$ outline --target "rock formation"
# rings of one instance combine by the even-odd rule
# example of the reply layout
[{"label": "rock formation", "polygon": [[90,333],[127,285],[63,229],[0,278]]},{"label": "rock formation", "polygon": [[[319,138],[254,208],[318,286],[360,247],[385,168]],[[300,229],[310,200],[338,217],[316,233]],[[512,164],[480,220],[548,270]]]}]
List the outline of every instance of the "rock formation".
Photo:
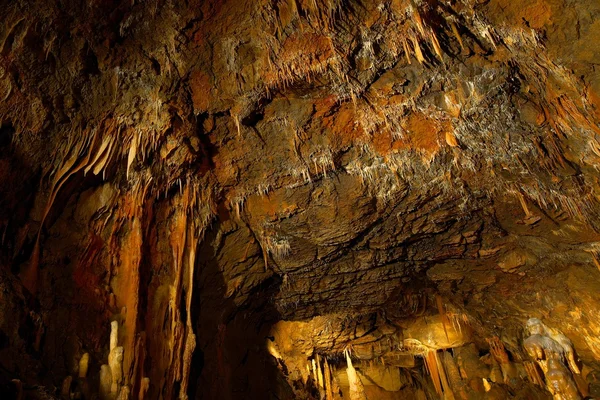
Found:
[{"label": "rock formation", "polygon": [[600,3],[547,0],[0,0],[0,398],[158,399],[432,399],[583,398],[600,396],[600,21]]}]

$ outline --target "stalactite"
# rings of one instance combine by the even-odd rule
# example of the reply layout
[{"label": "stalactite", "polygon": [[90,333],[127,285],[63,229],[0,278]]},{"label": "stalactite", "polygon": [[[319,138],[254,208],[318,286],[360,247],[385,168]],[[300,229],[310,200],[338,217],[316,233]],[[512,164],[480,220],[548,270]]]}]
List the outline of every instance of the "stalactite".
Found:
[{"label": "stalactite", "polygon": [[131,143],[128,154],[127,162],[126,177],[129,178],[130,170],[130,168],[134,161],[136,157],[138,145],[138,135],[136,131],[133,135]]},{"label": "stalactite", "polygon": [[[122,384],[131,386],[136,380],[137,372],[134,367],[138,356],[135,351],[138,334],[139,281],[139,271],[142,255],[143,235],[142,231],[141,208],[143,191],[141,187],[134,191],[132,200],[133,211],[125,211],[132,213],[132,218],[127,221],[125,235],[122,240],[119,254],[120,262],[117,275],[113,279],[112,287],[116,295],[117,304],[121,309],[122,326],[118,331],[118,337],[124,350],[122,365],[123,369]],[[113,371],[113,386],[115,379]]]},{"label": "stalactite", "polygon": [[408,43],[405,37],[404,39],[403,37],[402,42],[403,48],[405,55],[406,60],[409,65],[412,64],[410,56],[411,52],[410,52]]},{"label": "stalactite", "polygon": [[317,382],[320,389],[324,388],[324,379],[319,355],[317,353],[316,357],[317,375]]},{"label": "stalactite", "polygon": [[445,134],[445,140],[447,144],[451,147],[458,147],[459,145],[455,135],[451,132],[453,131],[447,131]]},{"label": "stalactite", "polygon": [[528,377],[531,382],[536,385],[541,387],[545,387],[544,380],[536,363],[529,361],[525,361],[523,364]]},{"label": "stalactite", "polygon": [[421,65],[425,62],[425,59],[422,52],[417,38],[413,36],[411,39],[413,43],[414,54]]},{"label": "stalactite", "polygon": [[496,336],[486,340],[490,347],[490,351],[492,355],[499,365],[503,375],[504,382],[507,383],[509,382],[511,378],[516,378],[518,375],[516,368],[510,360],[509,356],[505,349],[503,342]]},{"label": "stalactite", "polygon": [[[135,355],[134,362],[132,366],[131,370],[135,372],[131,380],[132,383],[131,387],[133,391],[136,387],[136,383],[138,390],[138,397],[139,395],[139,390],[141,390],[142,383],[142,379],[137,380],[138,373],[141,378],[145,373],[144,369],[145,365],[146,353],[146,334],[144,330],[137,335],[136,339],[136,343],[134,351]],[[131,396],[135,396],[135,393],[131,392]]]},{"label": "stalactite", "polygon": [[431,30],[430,33],[430,38],[434,48],[435,53],[437,54],[441,61],[443,59],[441,47],[439,42],[435,33],[435,31]]},{"label": "stalactite", "polygon": [[262,253],[264,262],[264,271],[267,272],[268,270],[268,254],[266,244],[261,244]]},{"label": "stalactite", "polygon": [[149,389],[150,384],[150,380],[148,377],[144,377],[141,381],[141,384],[139,393],[138,400],[145,400],[147,397],[147,393]]},{"label": "stalactite", "polygon": [[445,310],[441,296],[438,294],[436,294],[436,304],[441,318],[444,331],[447,340],[449,340],[449,338],[447,328],[450,324],[447,315],[446,310]]},{"label": "stalactite", "polygon": [[196,336],[193,331],[191,308],[192,306],[193,287],[196,256],[197,239],[192,225],[189,226],[187,252],[188,261],[187,265],[188,275],[186,298],[186,312],[187,310],[185,333],[185,342],[182,357],[182,377],[180,393],[180,399],[187,399],[187,391],[189,379],[189,375],[193,352],[194,352],[196,345]]},{"label": "stalactite", "polygon": [[486,378],[482,378],[482,380],[485,392],[489,392],[491,389],[491,385],[487,379]]},{"label": "stalactite", "polygon": [[189,197],[189,188],[187,184],[183,194],[174,200],[176,204],[175,214],[170,225],[169,243],[172,251],[173,261],[174,280],[169,291],[169,300],[168,311],[170,323],[168,331],[169,349],[169,356],[168,356],[170,368],[167,376],[169,380],[162,383],[166,386],[167,392],[167,397],[172,397],[173,385],[176,381],[180,381],[182,376],[182,362],[181,357],[184,346],[183,342],[185,329],[181,321],[180,308],[184,269],[184,258],[186,247],[186,240],[188,229],[187,208],[187,204]]},{"label": "stalactite", "polygon": [[310,380],[311,374],[311,366],[309,361],[306,365],[306,373],[304,374],[302,374],[304,384],[307,385],[309,380]]},{"label": "stalactite", "polygon": [[104,139],[99,150],[97,151],[94,159],[85,166],[84,171],[84,176],[91,170],[95,176],[96,175],[103,171],[112,153],[113,147],[116,141],[116,137],[112,136],[108,136],[104,138]]},{"label": "stalactite", "polygon": [[466,48],[465,47],[455,22],[451,20],[450,23],[451,29],[461,48],[462,49]]},{"label": "stalactite", "polygon": [[[171,273],[169,277],[161,281],[157,290],[164,296],[164,301],[153,305],[153,312],[163,316],[166,324],[158,324],[151,321],[147,322],[146,330],[159,334],[164,346],[158,346],[155,342],[149,350],[149,356],[167,372],[149,376],[154,383],[148,395],[152,397],[162,392],[167,397],[187,398],[192,358],[196,345],[196,335],[194,331],[194,317],[192,313],[192,302],[194,294],[194,276],[198,241],[210,219],[210,211],[206,210],[209,198],[200,192],[196,184],[189,182],[179,182],[180,191],[171,201],[172,212],[167,230],[169,246],[171,250]],[[222,357],[218,355],[219,370],[221,369]],[[203,200],[207,203],[198,203]]]},{"label": "stalactite", "polygon": [[496,336],[486,339],[490,347],[490,351],[493,356],[500,364],[509,362],[509,357],[500,338]]},{"label": "stalactite", "polygon": [[519,200],[524,212],[526,216],[526,218],[530,218],[532,215],[526,203],[524,196],[519,192],[517,192],[517,196]]},{"label": "stalactite", "polygon": [[434,387],[438,395],[443,396],[443,390],[441,382],[440,372],[438,366],[438,362],[437,351],[433,350],[434,351],[429,351],[424,354],[424,358],[425,364],[434,384]]},{"label": "stalactite", "polygon": [[[91,151],[94,147],[98,136],[98,130],[94,130],[92,136],[91,143],[84,140],[77,143],[77,145],[69,149],[71,156],[60,168],[56,173],[50,192],[40,223],[40,227],[37,233],[31,257],[29,263],[22,272],[21,276],[23,284],[34,296],[37,292],[40,257],[40,242],[42,230],[46,219],[53,205],[59,191],[71,176],[85,167],[90,163]],[[77,163],[81,153],[86,150],[86,156]],[[109,135],[113,125],[109,125],[106,130]]]}]

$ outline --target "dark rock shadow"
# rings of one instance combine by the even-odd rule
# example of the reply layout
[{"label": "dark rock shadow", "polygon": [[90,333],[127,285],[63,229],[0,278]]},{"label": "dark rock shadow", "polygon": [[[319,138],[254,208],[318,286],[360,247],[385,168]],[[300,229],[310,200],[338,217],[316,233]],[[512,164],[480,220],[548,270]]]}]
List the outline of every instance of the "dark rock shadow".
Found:
[{"label": "dark rock shadow", "polygon": [[193,356],[190,376],[189,397],[196,399],[220,399],[224,400],[247,399],[294,399],[294,394],[278,367],[276,359],[268,353],[266,345],[271,327],[281,318],[272,300],[281,282],[276,276],[267,279],[253,289],[247,301],[237,306],[233,296],[226,298],[226,283],[217,258],[218,254],[213,245],[223,221],[229,217],[221,215],[213,225],[212,230],[208,232],[199,248],[193,314],[196,321],[197,346]]}]

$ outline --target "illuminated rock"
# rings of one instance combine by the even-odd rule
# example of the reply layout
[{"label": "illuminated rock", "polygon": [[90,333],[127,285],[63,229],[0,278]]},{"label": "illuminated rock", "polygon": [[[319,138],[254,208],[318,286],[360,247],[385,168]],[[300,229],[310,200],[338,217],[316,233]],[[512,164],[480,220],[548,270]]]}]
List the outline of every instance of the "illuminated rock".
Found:
[{"label": "illuminated rock", "polygon": [[123,355],[124,351],[123,347],[119,346],[113,349],[109,354],[108,363],[110,367],[112,380],[111,393],[115,395],[119,393],[122,381],[122,371]]},{"label": "illuminated rock", "polygon": [[409,339],[416,340],[429,349],[445,349],[462,346],[468,343],[471,339],[471,329],[467,324],[459,329],[452,325],[446,326],[439,315],[428,317],[423,317],[419,318],[405,330],[404,335],[405,339]]},{"label": "illuminated rock", "polygon": [[364,389],[363,384],[360,379],[354,367],[353,367],[349,352],[345,351],[345,355],[347,366],[346,372],[348,377],[349,387],[349,400],[367,400]]},{"label": "illuminated rock", "polygon": [[90,359],[89,353],[84,353],[79,362],[79,378],[86,378],[88,372],[89,362],[89,357]]}]

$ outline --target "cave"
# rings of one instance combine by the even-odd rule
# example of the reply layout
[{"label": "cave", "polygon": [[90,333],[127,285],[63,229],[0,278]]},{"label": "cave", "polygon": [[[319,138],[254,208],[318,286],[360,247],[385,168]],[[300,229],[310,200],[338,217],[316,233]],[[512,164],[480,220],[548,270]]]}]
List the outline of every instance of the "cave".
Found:
[{"label": "cave", "polygon": [[540,399],[568,400],[600,398],[600,1],[589,0],[3,0],[0,5],[0,399],[124,400],[167,399],[249,400]]}]

